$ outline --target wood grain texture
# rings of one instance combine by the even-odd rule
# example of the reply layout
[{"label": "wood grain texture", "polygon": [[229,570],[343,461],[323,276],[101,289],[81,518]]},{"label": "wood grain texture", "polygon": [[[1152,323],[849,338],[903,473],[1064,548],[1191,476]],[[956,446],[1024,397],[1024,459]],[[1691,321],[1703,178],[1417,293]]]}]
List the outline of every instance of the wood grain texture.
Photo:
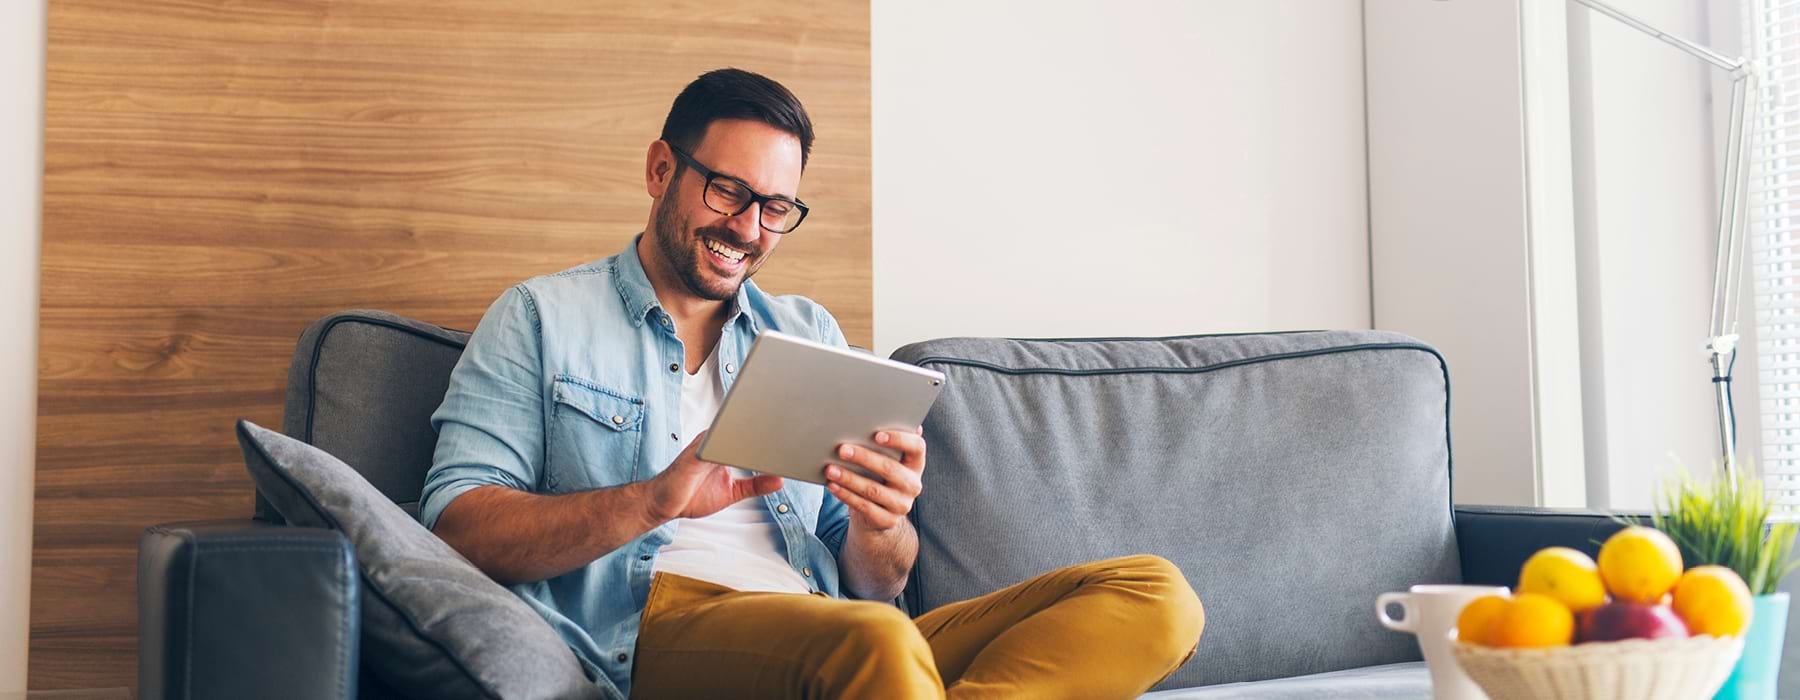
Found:
[{"label": "wood grain texture", "polygon": [[38,438],[29,689],[135,686],[135,549],[143,527],[170,520],[248,516],[251,492],[230,427],[237,417],[279,426],[286,368],[295,338],[310,321],[338,309],[379,308],[466,330],[507,284],[619,251],[648,217],[641,165],[675,93],[698,73],[726,65],[756,70],[788,84],[807,104],[819,134],[801,192],[815,212],[757,277],[767,290],[813,297],[835,312],[852,344],[872,345],[870,247],[869,10],[866,0],[752,0],[745,2],[530,0],[54,0],[50,1]]}]

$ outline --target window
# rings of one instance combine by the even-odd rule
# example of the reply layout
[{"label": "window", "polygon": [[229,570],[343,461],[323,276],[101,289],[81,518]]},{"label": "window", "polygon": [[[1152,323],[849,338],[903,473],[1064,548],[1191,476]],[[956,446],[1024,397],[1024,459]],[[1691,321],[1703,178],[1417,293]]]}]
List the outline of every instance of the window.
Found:
[{"label": "window", "polygon": [[1749,264],[1755,299],[1759,406],[1761,422],[1760,454],[1748,450],[1755,443],[1740,445],[1741,452],[1755,455],[1754,461],[1787,513],[1800,513],[1800,0],[1744,0],[1748,19],[1744,26],[1750,53],[1763,72],[1756,98],[1758,114],[1750,135],[1754,140],[1750,175]]}]

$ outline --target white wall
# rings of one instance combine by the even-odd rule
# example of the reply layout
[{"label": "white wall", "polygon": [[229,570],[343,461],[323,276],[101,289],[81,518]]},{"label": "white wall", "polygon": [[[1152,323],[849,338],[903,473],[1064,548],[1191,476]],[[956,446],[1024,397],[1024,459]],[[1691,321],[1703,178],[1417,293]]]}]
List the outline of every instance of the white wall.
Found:
[{"label": "white wall", "polygon": [[1455,462],[1454,495],[1456,502],[1528,505],[1539,502],[1533,422],[1530,262],[1527,220],[1518,5],[1494,0],[1380,0],[1366,3],[1370,191],[1375,326],[1407,333],[1436,345],[1451,369]]},{"label": "white wall", "polygon": [[954,335],[1011,336],[1153,335],[1308,328],[1365,328],[1370,325],[1360,2],[1356,0],[1169,0],[1034,2],[1021,1],[877,0],[872,1],[873,221],[875,349],[883,355],[908,342]]},{"label": "white wall", "polygon": [[[1699,472],[1714,465],[1717,444],[1710,373],[1703,350],[1709,316],[1718,177],[1710,100],[1713,67],[1585,8],[1571,7],[1568,14],[1581,284],[1580,298],[1590,500],[1596,506],[1624,509],[1648,508],[1657,479],[1678,461]],[[1711,44],[1706,0],[1633,0],[1617,2],[1620,8],[1667,32]],[[1736,370],[1742,455],[1756,454],[1754,338],[1748,338]]]},{"label": "white wall", "polygon": [[0,101],[0,693],[24,691],[26,682],[35,429],[39,224],[42,162],[43,64],[45,52],[45,0],[16,0],[0,4],[0,93],[7,97]]}]

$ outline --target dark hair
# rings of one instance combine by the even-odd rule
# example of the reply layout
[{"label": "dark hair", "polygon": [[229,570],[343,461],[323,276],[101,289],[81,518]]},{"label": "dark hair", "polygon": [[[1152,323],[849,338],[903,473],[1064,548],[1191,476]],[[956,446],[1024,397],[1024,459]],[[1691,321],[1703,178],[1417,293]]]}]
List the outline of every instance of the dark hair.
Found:
[{"label": "dark hair", "polygon": [[719,120],[742,119],[762,122],[797,137],[802,149],[802,169],[806,165],[813,139],[813,127],[803,105],[785,86],[762,75],[734,68],[726,68],[705,73],[686,86],[673,102],[662,129],[661,139],[690,153],[696,149],[711,123]]}]

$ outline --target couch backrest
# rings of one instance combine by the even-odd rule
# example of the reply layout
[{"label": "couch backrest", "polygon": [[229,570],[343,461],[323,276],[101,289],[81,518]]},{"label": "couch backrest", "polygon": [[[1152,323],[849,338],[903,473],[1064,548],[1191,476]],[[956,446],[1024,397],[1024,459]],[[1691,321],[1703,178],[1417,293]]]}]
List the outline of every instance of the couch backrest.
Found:
[{"label": "couch backrest", "polygon": [[1415,639],[1377,626],[1373,602],[1377,594],[1427,582],[1457,582],[1460,574],[1452,521],[1447,369],[1434,349],[1397,333],[1334,332],[1142,339],[1067,340],[943,339],[902,347],[893,357],[941,371],[949,378],[924,427],[930,450],[922,495],[913,510],[922,548],[904,599],[913,613],[989,592],[1063,565],[1139,552],[1162,555],[1180,566],[1202,599],[1208,618],[1198,654],[1161,689],[1282,677],[1420,658]]},{"label": "couch backrest", "polygon": [[[447,392],[449,378],[470,334],[449,330],[382,311],[354,310],[332,314],[312,324],[300,337],[290,367],[282,432],[327,451],[357,469],[371,483],[415,517],[424,477],[432,462],[437,437],[428,420]],[[280,518],[258,494],[256,507],[258,518],[279,522]]]}]

